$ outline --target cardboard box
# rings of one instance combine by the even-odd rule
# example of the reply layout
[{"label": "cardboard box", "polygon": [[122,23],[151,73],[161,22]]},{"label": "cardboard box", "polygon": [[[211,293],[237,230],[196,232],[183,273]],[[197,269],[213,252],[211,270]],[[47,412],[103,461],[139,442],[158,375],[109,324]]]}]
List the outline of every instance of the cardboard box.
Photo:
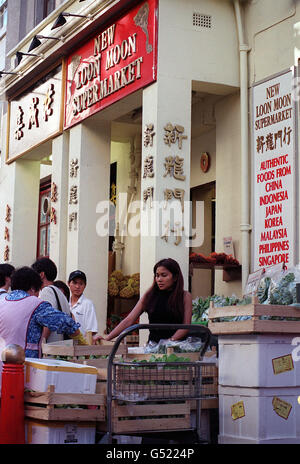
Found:
[{"label": "cardboard box", "polygon": [[218,337],[219,345],[219,384],[225,386],[240,387],[300,387],[300,363],[295,361],[294,350],[298,348],[293,344],[294,334],[263,334],[241,335],[221,335]]},{"label": "cardboard box", "polygon": [[299,398],[299,388],[255,388],[225,387],[219,386],[219,432],[218,443],[237,444],[300,444],[300,422],[298,398]]},{"label": "cardboard box", "polygon": [[42,392],[46,392],[49,385],[55,385],[55,393],[95,393],[97,377],[97,368],[92,366],[52,359],[41,359],[25,358],[25,388],[31,390]]},{"label": "cardboard box", "polygon": [[25,438],[26,444],[95,444],[96,428],[96,423],[60,422],[42,421],[27,419],[25,422]]}]

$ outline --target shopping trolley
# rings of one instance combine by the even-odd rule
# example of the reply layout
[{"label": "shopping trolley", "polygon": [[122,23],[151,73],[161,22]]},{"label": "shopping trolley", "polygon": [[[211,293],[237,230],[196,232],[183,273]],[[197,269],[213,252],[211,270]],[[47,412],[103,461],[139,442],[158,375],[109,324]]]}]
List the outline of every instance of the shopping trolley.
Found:
[{"label": "shopping trolley", "polygon": [[[160,361],[150,362],[125,361],[115,360],[115,355],[122,340],[133,331],[145,329],[166,330],[166,324],[136,324],[123,331],[116,340],[108,359],[107,378],[107,433],[105,439],[105,443],[112,443],[112,436],[121,434],[114,430],[112,417],[113,409],[113,401],[120,401],[128,405],[132,405],[132,411],[135,404],[173,404],[188,400],[196,400],[196,428],[184,426],[184,430],[193,430],[197,432],[197,439],[201,441],[200,427],[201,421],[201,400],[209,398],[216,397],[202,380],[203,370],[214,363],[203,362],[203,357],[210,343],[211,333],[207,327],[201,325],[173,324],[168,325],[168,329],[174,330],[183,329],[188,329],[190,336],[196,335],[201,338],[201,348],[198,361],[187,361],[189,353],[186,353],[186,358],[182,358],[183,362],[176,360],[176,362],[164,362]],[[133,435],[143,436],[143,429]],[[169,428],[163,431],[160,426],[159,432],[170,432]],[[130,432],[122,433],[127,436]],[[176,432],[180,431],[177,427]]]}]

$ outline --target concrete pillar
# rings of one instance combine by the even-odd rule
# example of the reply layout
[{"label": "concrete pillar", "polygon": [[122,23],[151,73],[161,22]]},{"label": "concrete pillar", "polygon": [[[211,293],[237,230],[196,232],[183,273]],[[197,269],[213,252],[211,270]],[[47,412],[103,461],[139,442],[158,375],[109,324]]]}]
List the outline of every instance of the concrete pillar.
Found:
[{"label": "concrete pillar", "polygon": [[67,236],[68,224],[68,182],[69,162],[69,132],[64,132],[63,134],[53,140],[52,149],[52,184],[51,207],[54,208],[54,213],[56,217],[56,221],[51,222],[50,231],[50,258],[57,264],[58,274],[57,278],[66,281],[67,277],[66,272]]},{"label": "concrete pillar", "polygon": [[[143,90],[143,132],[148,124],[153,124],[153,145],[145,143],[145,136],[142,150],[141,197],[141,246],[140,250],[141,260],[141,294],[145,292],[153,282],[153,267],[158,260],[169,257],[175,259],[181,267],[185,282],[185,288],[188,289],[189,251],[188,237],[190,185],[190,157],[191,135],[191,84],[189,80],[173,78],[169,76],[160,74],[156,83]],[[165,190],[176,192],[175,189],[184,190],[184,209],[181,226],[184,226],[181,242],[176,245],[176,234],[170,230],[176,228],[174,217],[169,216],[170,223],[169,236],[162,238],[166,231],[165,225],[169,217],[163,217],[171,205],[176,208],[177,212],[181,210],[180,200],[173,197],[168,201],[166,211],[164,208]],[[176,179],[172,170],[166,175],[165,162],[167,157],[176,157],[183,158],[182,173],[186,178],[182,180]],[[181,149],[179,141],[176,137],[174,143],[166,144],[166,134],[165,127],[169,122],[172,126],[179,125],[184,129]],[[148,156],[153,156],[153,176],[144,177],[145,161]],[[144,192],[153,187],[153,204],[151,209],[151,202],[149,198],[144,203],[143,198]],[[145,227],[151,226],[151,232],[147,233]]]},{"label": "concrete pillar", "polygon": [[10,251],[10,262],[17,267],[25,265],[30,266],[36,260],[37,243],[38,207],[39,197],[40,175],[40,161],[17,160],[10,171],[13,178],[13,196],[8,200],[8,204],[11,208],[11,222],[7,223],[10,231],[10,240],[8,244]]},{"label": "concrete pillar", "polygon": [[104,212],[101,202],[108,202],[109,198],[110,168],[110,123],[103,122],[96,124],[89,120],[70,129],[69,154],[69,167],[73,161],[74,167],[78,166],[75,172],[69,172],[68,205],[67,275],[74,270],[79,269],[87,274],[87,286],[85,295],[92,300],[95,306],[98,322],[98,329],[101,334],[106,327],[107,303],[108,259],[108,222],[106,234],[101,233],[97,223],[100,219],[99,212]]}]

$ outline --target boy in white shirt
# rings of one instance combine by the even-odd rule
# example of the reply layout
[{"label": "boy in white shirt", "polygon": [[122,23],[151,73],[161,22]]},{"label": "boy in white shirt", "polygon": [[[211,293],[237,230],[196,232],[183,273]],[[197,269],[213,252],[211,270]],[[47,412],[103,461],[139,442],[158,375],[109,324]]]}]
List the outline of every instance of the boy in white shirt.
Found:
[{"label": "boy in white shirt", "polygon": [[83,293],[86,287],[87,281],[85,273],[79,270],[71,272],[68,280],[68,284],[70,289],[71,294],[70,301],[70,308],[73,316],[76,322],[80,323],[80,329],[84,337],[87,332],[93,332],[93,336],[98,330],[98,325],[94,305],[92,301],[84,296]]}]

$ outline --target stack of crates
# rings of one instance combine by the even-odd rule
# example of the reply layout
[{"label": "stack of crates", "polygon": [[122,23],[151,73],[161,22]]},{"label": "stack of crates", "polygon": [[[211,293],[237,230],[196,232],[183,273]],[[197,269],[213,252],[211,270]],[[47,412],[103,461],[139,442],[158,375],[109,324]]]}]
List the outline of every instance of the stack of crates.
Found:
[{"label": "stack of crates", "polygon": [[[246,306],[236,306],[220,308],[211,308],[209,314],[210,321],[209,326],[211,332],[218,335],[219,349],[219,431],[218,442],[224,444],[300,444],[300,420],[299,409],[300,379],[300,365],[295,356],[297,349],[297,334],[300,330],[299,310],[292,307],[275,305],[261,305],[254,302]],[[225,318],[247,315],[250,317],[226,321]]]}]

